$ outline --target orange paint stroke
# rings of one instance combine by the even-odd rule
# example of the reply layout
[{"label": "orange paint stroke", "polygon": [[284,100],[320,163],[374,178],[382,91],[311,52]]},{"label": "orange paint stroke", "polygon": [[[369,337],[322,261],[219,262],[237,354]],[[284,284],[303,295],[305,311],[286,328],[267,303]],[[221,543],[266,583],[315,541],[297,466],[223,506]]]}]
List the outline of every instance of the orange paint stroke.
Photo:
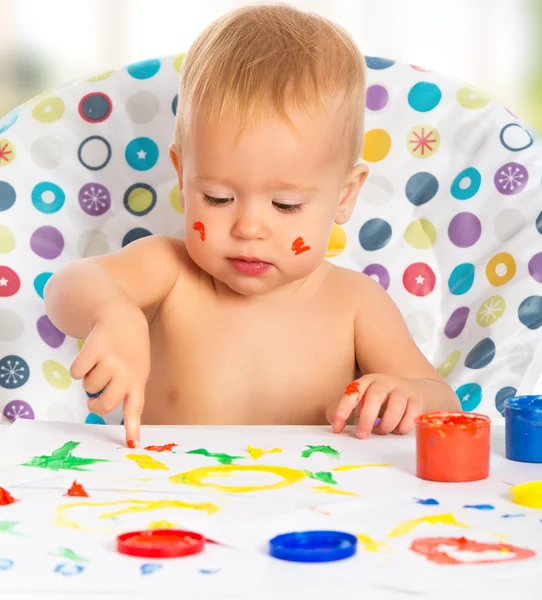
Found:
[{"label": "orange paint stroke", "polygon": [[152,445],[144,447],[144,449],[150,451],[161,452],[172,451],[173,448],[178,446],[178,444],[172,443],[168,443],[170,444],[160,445]]},{"label": "orange paint stroke", "polygon": [[65,496],[74,497],[89,497],[89,495],[83,487],[83,486],[75,481],[72,484],[72,485],[65,495]]},{"label": "orange paint stroke", "polygon": [[360,390],[359,389],[359,382],[357,381],[353,381],[346,386],[344,394],[346,395],[359,394]]},{"label": "orange paint stroke", "polygon": [[[479,564],[523,560],[530,558],[536,555],[535,551],[527,548],[523,548],[503,543],[482,543],[462,537],[458,538],[444,537],[438,537],[436,538],[422,538],[414,540],[411,544],[410,549],[415,552],[424,556],[430,561],[437,564]],[[452,556],[443,550],[439,549],[443,546],[458,551],[476,553],[493,552],[497,551],[507,555],[506,558],[490,558],[473,561],[461,560]]]},{"label": "orange paint stroke", "polygon": [[292,251],[294,251],[296,255],[300,254],[311,249],[310,246],[304,246],[304,241],[302,237],[297,237],[294,241],[292,245]]},{"label": "orange paint stroke", "polygon": [[14,503],[18,501],[19,500],[14,499],[8,491],[1,487],[0,488],[0,505],[9,505]]},{"label": "orange paint stroke", "polygon": [[205,241],[205,228],[203,223],[199,221],[196,221],[193,225],[193,229],[200,232],[200,237],[201,241]]}]

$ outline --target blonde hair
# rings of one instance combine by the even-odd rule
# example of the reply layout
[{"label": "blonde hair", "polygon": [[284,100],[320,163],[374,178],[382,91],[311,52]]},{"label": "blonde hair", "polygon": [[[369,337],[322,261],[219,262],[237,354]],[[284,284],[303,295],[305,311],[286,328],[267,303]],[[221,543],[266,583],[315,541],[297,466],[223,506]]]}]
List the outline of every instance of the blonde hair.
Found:
[{"label": "blonde hair", "polygon": [[237,118],[241,129],[272,111],[291,125],[288,111],[292,109],[312,111],[324,108],[329,100],[339,98],[341,102],[343,134],[342,153],[351,166],[357,162],[361,151],[363,136],[365,97],[365,61],[354,41],[344,29],[322,17],[283,4],[244,7],[224,15],[205,29],[194,42],[183,60],[181,72],[175,130],[175,143],[179,149],[190,131],[190,126],[199,116],[208,125],[216,123],[226,115]]}]

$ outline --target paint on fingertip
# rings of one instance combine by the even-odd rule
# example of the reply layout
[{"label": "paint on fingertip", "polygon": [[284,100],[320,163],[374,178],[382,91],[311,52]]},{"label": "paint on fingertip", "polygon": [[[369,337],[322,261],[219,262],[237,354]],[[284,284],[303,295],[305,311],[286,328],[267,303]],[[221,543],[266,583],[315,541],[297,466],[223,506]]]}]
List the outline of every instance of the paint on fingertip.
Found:
[{"label": "paint on fingertip", "polygon": [[344,393],[346,395],[358,394],[359,392],[359,382],[357,381],[353,381],[346,386]]},{"label": "paint on fingertip", "polygon": [[133,449],[135,449],[137,445],[136,444],[133,440],[128,440],[127,443],[128,448]]},{"label": "paint on fingertip", "polygon": [[205,228],[203,223],[199,221],[197,221],[193,224],[193,228],[195,231],[199,231],[201,241],[205,241]]}]

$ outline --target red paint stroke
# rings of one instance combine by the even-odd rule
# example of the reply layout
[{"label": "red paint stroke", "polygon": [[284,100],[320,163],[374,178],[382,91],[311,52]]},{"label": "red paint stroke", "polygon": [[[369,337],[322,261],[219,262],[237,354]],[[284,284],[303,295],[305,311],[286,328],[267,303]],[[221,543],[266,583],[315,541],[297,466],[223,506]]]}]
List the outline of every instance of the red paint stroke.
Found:
[{"label": "red paint stroke", "polygon": [[173,448],[178,446],[178,444],[172,443],[168,443],[170,444],[160,445],[151,445],[143,448],[146,450],[151,451],[161,452],[172,451]]},{"label": "red paint stroke", "polygon": [[193,229],[200,232],[200,235],[201,241],[205,241],[205,228],[203,223],[199,221],[198,221],[193,224]]},{"label": "red paint stroke", "polygon": [[359,382],[357,381],[353,381],[346,386],[344,394],[346,395],[359,394],[360,390],[359,389]]},{"label": "red paint stroke", "polygon": [[65,496],[74,497],[89,497],[89,495],[85,490],[82,485],[74,481],[71,487],[65,495]]},{"label": "red paint stroke", "polygon": [[14,503],[18,501],[18,500],[12,497],[10,493],[6,490],[4,488],[0,487],[0,505],[9,505]]},{"label": "red paint stroke", "polygon": [[304,241],[302,237],[297,237],[294,241],[292,245],[292,251],[294,251],[296,255],[300,254],[306,251],[311,249],[310,246],[304,246]]},{"label": "red paint stroke", "polygon": [[[438,537],[436,538],[420,538],[413,541],[410,547],[411,550],[426,557],[430,561],[437,564],[478,564],[524,560],[532,557],[536,555],[535,551],[527,548],[522,548],[508,544],[502,543],[482,543],[462,537],[457,538],[447,537]],[[459,551],[482,553],[492,551],[500,551],[508,556],[502,559],[495,558],[476,560],[478,561],[463,561],[457,558],[451,556],[446,552],[439,550],[440,546],[447,546]]]},{"label": "red paint stroke", "polygon": [[127,443],[128,448],[133,449],[137,448],[136,447],[136,445],[134,441],[132,440],[128,440]]}]

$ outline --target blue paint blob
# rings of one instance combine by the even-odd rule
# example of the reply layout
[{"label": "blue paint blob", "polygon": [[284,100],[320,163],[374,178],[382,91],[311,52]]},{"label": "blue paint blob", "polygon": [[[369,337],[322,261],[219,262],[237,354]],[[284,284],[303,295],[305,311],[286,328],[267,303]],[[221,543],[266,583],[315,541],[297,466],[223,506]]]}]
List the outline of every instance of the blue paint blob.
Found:
[{"label": "blue paint blob", "polygon": [[55,567],[54,572],[60,574],[64,576],[70,576],[77,575],[83,572],[85,568],[81,565],[68,563],[70,564],[60,564]]},{"label": "blue paint blob", "polygon": [[439,502],[435,499],[432,498],[424,499],[415,498],[416,503],[423,505],[431,506],[432,505],[439,505]]},{"label": "blue paint blob", "polygon": [[221,569],[217,569],[219,568],[215,569],[199,569],[199,573],[204,574],[204,575],[215,574],[221,571]]},{"label": "blue paint blob", "polygon": [[162,569],[162,565],[157,563],[145,563],[147,564],[142,564],[140,568],[141,574],[142,575],[144,576],[152,574]]},{"label": "blue paint blob", "polygon": [[523,517],[526,515],[524,514],[504,514],[503,513],[502,518],[512,518]]},{"label": "blue paint blob", "polygon": [[448,282],[449,291],[454,295],[462,295],[469,291],[473,285],[475,274],[475,265],[471,263],[463,263],[456,266],[451,273]]},{"label": "blue paint blob", "polygon": [[475,345],[465,359],[465,367],[472,369],[482,369],[491,363],[495,356],[496,348],[495,344],[491,338],[485,338]]},{"label": "blue paint blob", "polygon": [[476,505],[464,505],[463,508],[469,509],[484,510],[482,511],[489,510],[493,510],[496,508],[492,505],[486,504],[478,504]]},{"label": "blue paint blob", "polygon": [[507,399],[504,403],[505,419],[506,457],[511,460],[533,463],[542,463],[542,396],[521,396]]},{"label": "blue paint blob", "polygon": [[10,559],[2,558],[0,558],[0,571],[6,571],[13,567],[14,565],[14,561]]}]

